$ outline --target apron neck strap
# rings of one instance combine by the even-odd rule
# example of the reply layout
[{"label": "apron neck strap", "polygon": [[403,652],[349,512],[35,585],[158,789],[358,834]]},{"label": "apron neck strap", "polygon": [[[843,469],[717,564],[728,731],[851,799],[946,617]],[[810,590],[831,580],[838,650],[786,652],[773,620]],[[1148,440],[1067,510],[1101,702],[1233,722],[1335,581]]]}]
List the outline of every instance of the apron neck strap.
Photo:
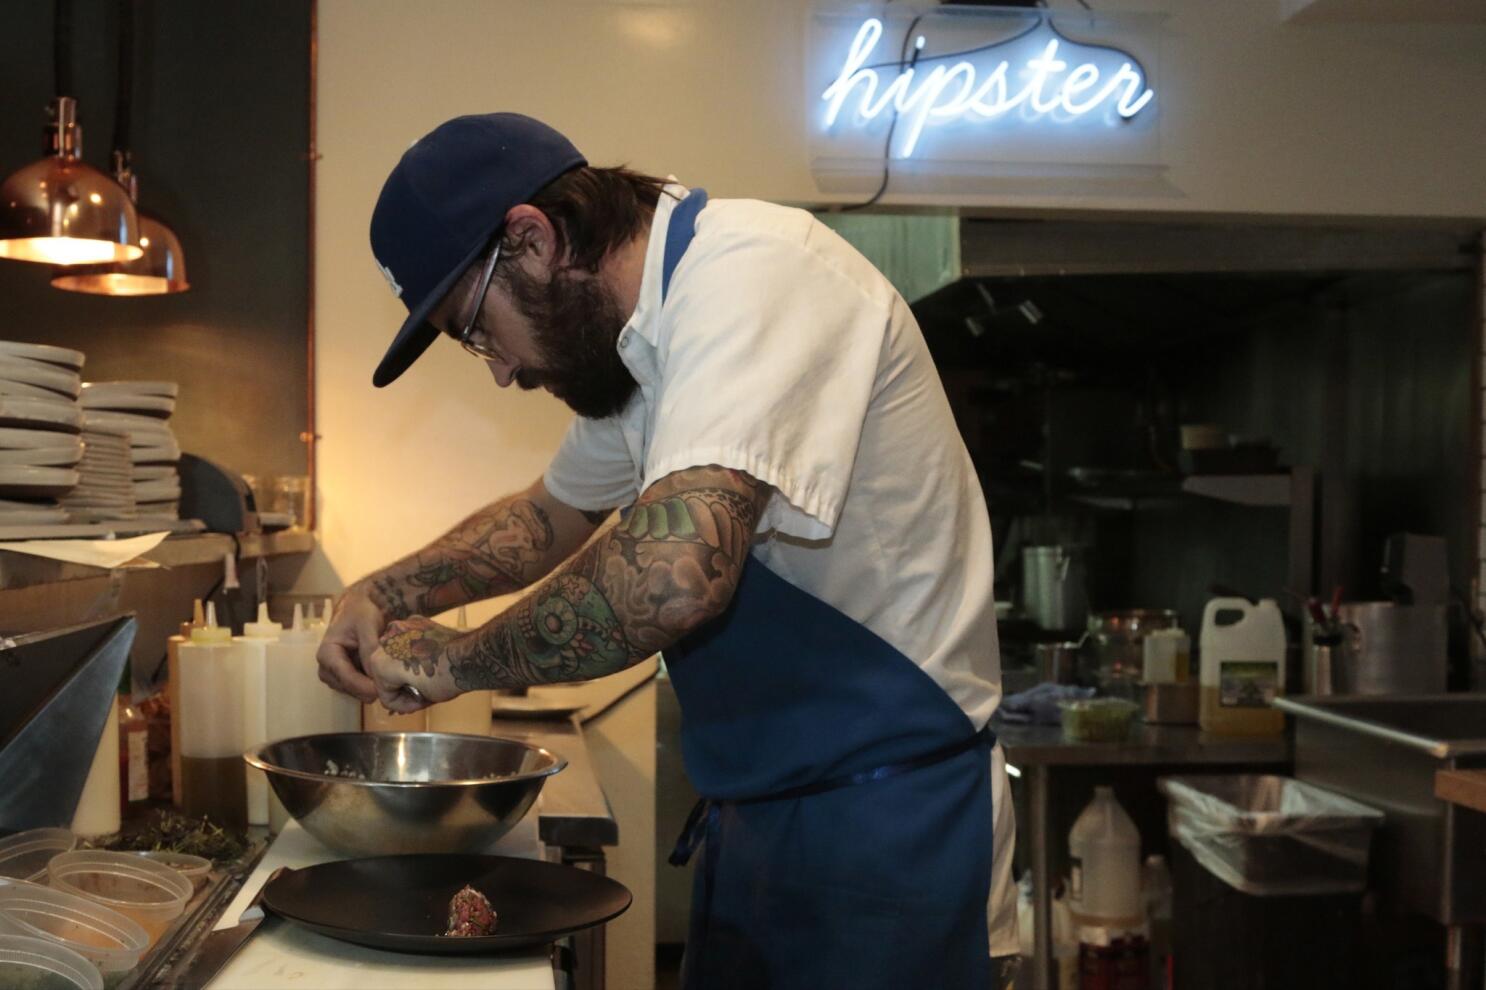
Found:
[{"label": "apron neck strap", "polygon": [[661,293],[662,303],[666,296],[673,273],[694,236],[696,216],[706,204],[708,197],[705,189],[697,188],[692,190],[672,210],[667,229],[663,258]]}]

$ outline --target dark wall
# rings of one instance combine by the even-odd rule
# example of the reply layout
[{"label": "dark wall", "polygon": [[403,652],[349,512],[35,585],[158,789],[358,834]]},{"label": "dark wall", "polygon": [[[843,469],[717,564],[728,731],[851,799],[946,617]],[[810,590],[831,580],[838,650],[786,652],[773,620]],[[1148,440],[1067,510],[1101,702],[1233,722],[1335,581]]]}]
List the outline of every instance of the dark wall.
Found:
[{"label": "dark wall", "polygon": [[[183,447],[249,474],[304,474],[307,460],[300,435],[307,425],[307,313],[310,0],[138,0],[132,139],[141,206],[170,223],[183,243],[192,290],[180,295],[136,299],[96,297],[51,289],[48,267],[0,260],[0,337],[70,346],[87,352],[84,380],[169,379],[182,386],[173,425]],[[46,104],[53,95],[52,5],[41,0],[8,3],[0,43],[0,169],[7,173],[40,157]],[[105,171],[113,133],[119,12],[114,0],[75,0],[73,74],[85,135],[84,158]]]},{"label": "dark wall", "polygon": [[1465,591],[1475,571],[1478,471],[1476,414],[1473,400],[1478,339],[1475,287],[1469,273],[1354,275],[1311,296],[1268,309],[1215,340],[1178,351],[1167,364],[1181,368],[1187,421],[1215,421],[1238,433],[1270,437],[1281,447],[1286,462],[1316,467],[1321,499],[1317,585],[1325,593],[1342,584],[1350,600],[1382,597],[1378,574],[1385,537],[1399,530],[1447,537],[1453,584]]}]

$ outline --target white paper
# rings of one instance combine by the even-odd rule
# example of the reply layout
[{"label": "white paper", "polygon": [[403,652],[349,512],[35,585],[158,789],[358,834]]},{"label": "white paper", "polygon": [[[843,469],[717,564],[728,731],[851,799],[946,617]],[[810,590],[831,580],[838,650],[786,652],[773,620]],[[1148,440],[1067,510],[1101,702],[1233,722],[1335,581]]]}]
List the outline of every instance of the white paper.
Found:
[{"label": "white paper", "polygon": [[[125,538],[106,540],[73,539],[35,540],[0,542],[0,549],[58,560],[109,569],[113,569],[130,562],[158,546],[171,533],[159,532]],[[155,566],[151,562],[143,561],[139,566]]]}]

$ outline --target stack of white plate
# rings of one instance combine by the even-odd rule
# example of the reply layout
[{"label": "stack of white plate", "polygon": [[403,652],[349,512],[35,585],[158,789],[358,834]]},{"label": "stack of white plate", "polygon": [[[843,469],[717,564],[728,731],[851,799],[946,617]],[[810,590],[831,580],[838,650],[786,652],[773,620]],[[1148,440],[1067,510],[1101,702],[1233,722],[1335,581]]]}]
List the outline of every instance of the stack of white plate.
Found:
[{"label": "stack of white plate", "polygon": [[168,421],[175,407],[178,385],[174,382],[116,381],[84,384],[81,398],[85,429],[128,435],[131,467],[130,478],[138,518],[161,519],[178,519],[181,490],[177,464],[182,451]]},{"label": "stack of white plate", "polygon": [[67,510],[70,523],[89,523],[133,519],[137,516],[129,436],[123,433],[109,433],[85,429],[82,434],[83,456],[78,465],[80,480],[76,488],[61,499],[62,507]]},{"label": "stack of white plate", "polygon": [[57,497],[69,493],[80,481],[76,467],[84,452],[79,436],[83,415],[77,398],[81,389],[80,372],[85,357],[81,352],[52,346],[0,340],[0,526],[66,523],[66,512],[57,506]]}]

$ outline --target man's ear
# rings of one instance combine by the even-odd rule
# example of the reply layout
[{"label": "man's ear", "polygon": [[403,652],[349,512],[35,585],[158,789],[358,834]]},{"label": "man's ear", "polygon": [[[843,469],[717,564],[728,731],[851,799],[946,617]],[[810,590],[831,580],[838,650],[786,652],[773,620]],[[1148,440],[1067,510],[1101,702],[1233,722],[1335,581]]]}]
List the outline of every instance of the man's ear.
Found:
[{"label": "man's ear", "polygon": [[552,268],[557,261],[558,247],[557,233],[551,220],[539,209],[529,204],[519,204],[508,211],[505,218],[505,241],[515,241],[517,254],[530,257],[544,268]]}]

